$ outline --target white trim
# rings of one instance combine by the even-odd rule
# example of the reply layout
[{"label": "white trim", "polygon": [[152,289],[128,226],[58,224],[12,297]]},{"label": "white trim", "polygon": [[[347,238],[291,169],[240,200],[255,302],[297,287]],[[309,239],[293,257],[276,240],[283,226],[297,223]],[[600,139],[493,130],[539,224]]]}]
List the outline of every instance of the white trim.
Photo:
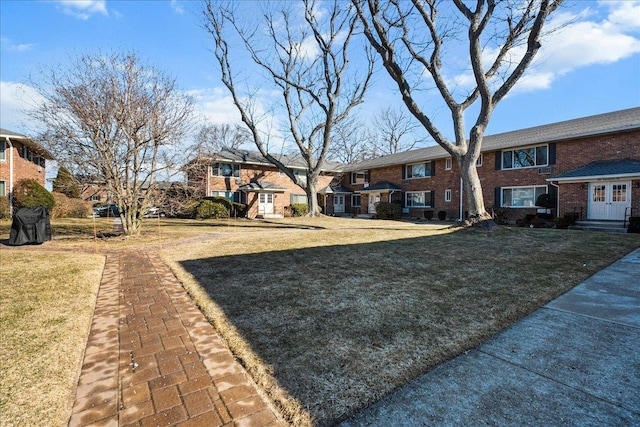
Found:
[{"label": "white trim", "polygon": [[560,183],[579,183],[597,181],[608,181],[612,180],[633,179],[640,179],[640,173],[629,173],[625,174],[605,175],[588,176],[578,177],[554,178],[549,178],[545,181],[554,181]]},{"label": "white trim", "polygon": [[445,189],[444,196],[444,201],[447,202],[451,202],[452,200],[452,190],[450,189]]},{"label": "white trim", "polygon": [[[546,144],[542,144],[530,145],[505,149],[500,150],[500,171],[516,170],[536,168],[542,167],[549,166],[549,158],[550,144],[548,143]],[[514,161],[513,151],[521,151],[532,148],[536,149],[536,148],[540,147],[546,147],[546,163],[542,164],[537,164],[537,155],[536,153],[535,165],[529,166],[517,167],[513,167]],[[504,152],[512,152],[512,166],[508,168],[505,168],[504,161]]]},{"label": "white trim", "polygon": [[445,159],[445,170],[452,170],[452,157],[449,157]]}]

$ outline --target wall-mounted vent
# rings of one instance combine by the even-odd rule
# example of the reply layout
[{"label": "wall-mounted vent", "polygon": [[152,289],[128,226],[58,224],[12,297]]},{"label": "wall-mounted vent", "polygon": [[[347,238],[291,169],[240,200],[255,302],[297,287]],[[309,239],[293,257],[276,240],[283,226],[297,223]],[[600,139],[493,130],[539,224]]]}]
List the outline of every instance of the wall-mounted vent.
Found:
[{"label": "wall-mounted vent", "polygon": [[551,174],[552,170],[552,168],[550,167],[542,167],[538,169],[539,174]]}]

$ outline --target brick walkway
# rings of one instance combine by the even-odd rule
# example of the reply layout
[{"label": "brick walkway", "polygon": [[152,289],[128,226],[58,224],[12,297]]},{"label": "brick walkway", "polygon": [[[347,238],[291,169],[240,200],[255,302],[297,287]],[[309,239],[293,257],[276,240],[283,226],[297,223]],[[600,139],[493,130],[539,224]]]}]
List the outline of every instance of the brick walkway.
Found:
[{"label": "brick walkway", "polygon": [[69,426],[257,426],[280,426],[285,425],[266,401],[179,283],[168,267],[157,255],[138,251],[124,251],[108,255],[97,301]]}]

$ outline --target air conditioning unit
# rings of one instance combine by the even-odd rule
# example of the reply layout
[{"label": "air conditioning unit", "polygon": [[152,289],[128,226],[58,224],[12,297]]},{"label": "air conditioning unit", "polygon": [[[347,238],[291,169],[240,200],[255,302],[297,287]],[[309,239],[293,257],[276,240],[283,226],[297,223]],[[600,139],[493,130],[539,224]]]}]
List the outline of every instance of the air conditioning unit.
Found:
[{"label": "air conditioning unit", "polygon": [[552,168],[550,167],[542,167],[538,169],[539,174],[551,174],[552,170]]},{"label": "air conditioning unit", "polygon": [[365,182],[363,185],[363,188],[368,188],[369,187],[369,183]]}]

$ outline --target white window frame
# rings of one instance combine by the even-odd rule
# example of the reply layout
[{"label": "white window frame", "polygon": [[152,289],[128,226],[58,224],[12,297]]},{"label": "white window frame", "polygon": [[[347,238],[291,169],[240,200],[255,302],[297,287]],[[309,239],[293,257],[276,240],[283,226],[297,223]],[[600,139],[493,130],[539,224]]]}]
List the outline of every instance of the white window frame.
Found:
[{"label": "white window frame", "polygon": [[452,168],[452,159],[453,158],[449,157],[445,159],[445,170],[451,170]]},{"label": "white window frame", "polygon": [[290,199],[290,204],[308,204],[308,202],[306,194],[292,193],[291,192]]},{"label": "white window frame", "polygon": [[[405,206],[411,208],[428,208],[433,207],[429,204],[426,203],[431,201],[431,191],[409,191],[405,193]],[[413,201],[411,196],[415,194],[421,194],[424,201],[422,205],[413,205]]]},{"label": "white window frame", "polygon": [[[351,206],[354,207],[361,207],[361,195],[359,194],[352,194],[351,197]],[[356,200],[358,201],[356,205]]]},{"label": "white window frame", "polygon": [[[217,162],[212,164],[211,169],[211,174],[213,177],[232,178],[239,178],[241,169],[240,164],[236,163],[224,162]],[[220,165],[227,165],[231,166],[231,175],[228,176],[219,174],[221,169]],[[216,174],[216,168],[218,172]]]},{"label": "white window frame", "polygon": [[4,162],[5,160],[6,162],[6,152],[7,146],[6,141],[2,140],[4,141],[0,141],[0,161]]},{"label": "white window frame", "polygon": [[4,180],[0,180],[0,183],[3,185],[0,185],[0,196],[7,196],[7,192],[6,181]]},{"label": "white window frame", "polygon": [[[350,182],[352,185],[361,184],[367,184],[369,181],[369,172],[367,171],[358,171],[354,172],[351,172],[350,177]],[[358,178],[362,177],[362,182],[358,182]]]},{"label": "white window frame", "polygon": [[210,195],[212,197],[224,197],[232,201],[232,202],[236,202],[236,194],[238,202],[241,199],[240,192],[236,191],[220,190],[211,190]]},{"label": "white window frame", "polygon": [[[535,202],[537,198],[541,194],[548,193],[548,185],[532,185],[530,186],[518,186],[504,187],[500,188],[500,206],[505,207],[517,209],[527,209],[536,208]],[[526,204],[520,205],[513,205],[513,191],[520,191],[529,190],[533,188],[533,198],[530,205]],[[505,190],[511,191],[511,198],[509,206],[505,204]]]},{"label": "white window frame", "polygon": [[476,162],[476,167],[481,167],[483,163],[483,156],[481,152]]},{"label": "white window frame", "polygon": [[[511,170],[524,169],[544,167],[549,165],[549,144],[540,144],[542,145],[537,145],[522,147],[515,148],[510,150],[501,150],[501,170]],[[534,156],[533,163],[535,164],[528,166],[515,166],[515,152],[529,150],[533,149]],[[544,163],[538,163],[537,155],[538,149],[543,147],[546,148],[546,158]],[[506,166],[504,161],[504,157],[505,153],[511,153],[511,165]]]},{"label": "white window frame", "polygon": [[445,189],[444,196],[444,201],[447,202],[451,202],[452,200],[452,193],[451,189]]},{"label": "white window frame", "polygon": [[[431,178],[431,162],[420,162],[418,163],[414,163],[405,165],[405,179],[410,179]],[[424,175],[413,176],[413,167],[418,165],[422,165],[424,169]]]}]

